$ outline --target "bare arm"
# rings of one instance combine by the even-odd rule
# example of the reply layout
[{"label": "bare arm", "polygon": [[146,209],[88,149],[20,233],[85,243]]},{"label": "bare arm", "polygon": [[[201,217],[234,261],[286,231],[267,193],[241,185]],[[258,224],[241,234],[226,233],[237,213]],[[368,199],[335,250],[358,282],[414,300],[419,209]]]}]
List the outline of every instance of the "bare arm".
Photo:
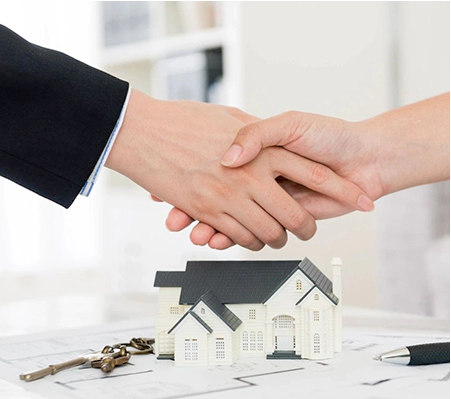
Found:
[{"label": "bare arm", "polygon": [[[324,116],[292,111],[264,120],[252,123],[242,128],[231,147],[222,159],[223,165],[230,167],[239,167],[257,156],[261,149],[270,146],[280,146],[302,156],[327,166],[339,175],[358,185],[374,200],[391,193],[418,185],[449,179],[450,162],[449,145],[449,92],[426,100],[391,111],[361,122],[354,123]],[[355,210],[350,207],[336,202],[320,193],[300,187],[287,180],[281,184],[305,209],[317,219],[335,217]],[[224,248],[234,244],[231,240],[201,224],[192,229],[191,237],[194,242],[202,244],[209,243],[214,247]],[[168,219],[168,224],[174,231],[186,227],[188,222],[178,210],[173,210]],[[317,174],[323,185],[329,184],[327,175]]]}]

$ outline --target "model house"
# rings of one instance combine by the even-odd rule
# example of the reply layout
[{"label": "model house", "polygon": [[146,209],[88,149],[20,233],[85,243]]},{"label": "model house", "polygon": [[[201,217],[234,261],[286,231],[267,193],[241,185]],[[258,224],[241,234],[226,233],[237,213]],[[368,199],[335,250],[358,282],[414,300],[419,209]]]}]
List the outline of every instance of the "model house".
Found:
[{"label": "model house", "polygon": [[156,354],[158,359],[174,359],[177,366],[199,365],[204,366],[221,364],[230,365],[242,357],[265,357],[269,359],[326,359],[341,351],[341,261],[338,257],[332,260],[333,284],[308,258],[301,261],[188,261],[185,271],[157,271],[154,286],[159,287],[159,311],[155,322]]}]

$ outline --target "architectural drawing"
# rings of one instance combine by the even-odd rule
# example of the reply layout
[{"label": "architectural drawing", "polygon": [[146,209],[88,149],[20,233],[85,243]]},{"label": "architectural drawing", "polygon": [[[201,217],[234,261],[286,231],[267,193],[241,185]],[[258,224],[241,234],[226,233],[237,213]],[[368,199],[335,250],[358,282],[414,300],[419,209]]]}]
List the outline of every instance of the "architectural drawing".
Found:
[{"label": "architectural drawing", "polygon": [[341,351],[341,331],[342,327],[341,302],[341,260],[335,257],[332,261],[333,284],[308,258],[301,261],[188,261],[184,272],[176,271],[157,271],[154,286],[159,287],[159,310],[155,323],[155,353],[159,359],[174,359],[177,366],[193,366],[230,365],[242,358],[261,357],[269,359],[326,359]]}]

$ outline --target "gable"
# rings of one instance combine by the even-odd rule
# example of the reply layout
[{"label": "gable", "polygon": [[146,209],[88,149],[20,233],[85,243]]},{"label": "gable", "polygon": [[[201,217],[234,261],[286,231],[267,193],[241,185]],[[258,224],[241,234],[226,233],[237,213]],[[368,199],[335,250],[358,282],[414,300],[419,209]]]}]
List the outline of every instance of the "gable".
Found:
[{"label": "gable", "polygon": [[214,293],[211,290],[201,296],[199,300],[194,304],[190,310],[198,314],[200,313],[201,317],[205,317],[202,313],[202,308],[204,307],[210,310],[212,314],[222,322],[226,326],[232,331],[234,331],[243,323],[231,310],[221,303]]},{"label": "gable", "polygon": [[180,319],[178,321],[168,332],[168,334],[175,333],[178,329],[190,328],[190,329],[194,328],[198,330],[201,329],[205,331],[203,332],[210,333],[213,331],[209,325],[204,321],[195,313],[191,311],[186,312],[184,316]]},{"label": "gable", "polygon": [[305,259],[293,270],[291,274],[287,276],[285,280],[281,282],[279,286],[271,295],[266,298],[264,303],[268,302],[270,298],[274,296],[286,283],[299,269],[304,276],[336,305],[340,300],[334,295],[332,282],[307,258],[303,258]]},{"label": "gable", "polygon": [[265,300],[264,305],[273,305],[276,303],[281,301],[287,305],[295,305],[299,298],[303,296],[314,286],[312,282],[303,274],[301,270],[297,269],[282,283],[277,289],[269,298]]},{"label": "gable", "polygon": [[296,302],[296,306],[300,305],[304,302],[308,300],[314,300],[314,295],[318,295],[321,300],[324,299],[333,304],[331,305],[337,305],[337,303],[336,303],[317,286],[314,286],[306,293]]}]

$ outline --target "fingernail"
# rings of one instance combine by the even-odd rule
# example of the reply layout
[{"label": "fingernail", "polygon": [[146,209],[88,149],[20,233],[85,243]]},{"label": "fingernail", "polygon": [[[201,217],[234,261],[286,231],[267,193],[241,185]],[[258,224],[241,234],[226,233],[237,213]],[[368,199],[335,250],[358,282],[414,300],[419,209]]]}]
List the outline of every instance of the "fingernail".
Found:
[{"label": "fingernail", "polygon": [[233,144],[228,150],[223,157],[221,161],[221,164],[225,166],[229,166],[231,165],[238,159],[242,152],[242,148],[241,146],[237,144]]},{"label": "fingernail", "polygon": [[358,199],[357,204],[361,210],[366,211],[370,211],[374,210],[375,207],[373,202],[370,198],[363,194],[361,194]]}]

